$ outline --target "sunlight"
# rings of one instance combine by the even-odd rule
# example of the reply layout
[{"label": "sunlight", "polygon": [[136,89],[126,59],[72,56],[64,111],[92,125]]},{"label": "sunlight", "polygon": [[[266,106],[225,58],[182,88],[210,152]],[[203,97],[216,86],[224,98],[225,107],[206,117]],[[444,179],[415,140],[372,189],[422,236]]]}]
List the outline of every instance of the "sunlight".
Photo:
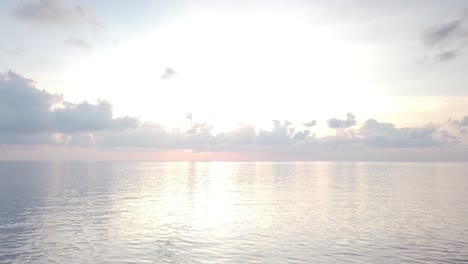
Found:
[{"label": "sunlight", "polygon": [[[366,100],[363,94],[374,95],[366,79],[369,63],[369,48],[350,45],[332,29],[315,25],[305,17],[280,14],[256,14],[237,16],[194,14],[127,43],[120,43],[110,51],[87,58],[68,70],[70,92],[66,94],[73,99],[83,100],[98,95],[115,103],[117,114],[124,113],[138,116],[145,120],[159,120],[173,125],[183,119],[185,113],[192,112],[201,120],[216,123],[218,128],[228,128],[240,121],[257,123],[261,121],[295,116],[299,121],[322,117],[323,113],[343,113],[352,109],[359,111],[372,107],[378,111],[382,106],[381,102]],[[177,73],[171,80],[165,80],[160,77],[168,66]]]}]

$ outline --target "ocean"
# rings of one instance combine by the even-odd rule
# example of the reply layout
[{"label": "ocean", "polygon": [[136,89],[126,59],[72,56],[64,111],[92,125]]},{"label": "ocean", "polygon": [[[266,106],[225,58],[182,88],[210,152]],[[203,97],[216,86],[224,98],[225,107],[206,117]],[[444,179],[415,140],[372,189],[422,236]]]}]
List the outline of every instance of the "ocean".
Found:
[{"label": "ocean", "polygon": [[204,162],[198,163],[128,162],[0,162],[0,263],[468,263],[468,163],[335,163],[331,162],[243,163]]}]

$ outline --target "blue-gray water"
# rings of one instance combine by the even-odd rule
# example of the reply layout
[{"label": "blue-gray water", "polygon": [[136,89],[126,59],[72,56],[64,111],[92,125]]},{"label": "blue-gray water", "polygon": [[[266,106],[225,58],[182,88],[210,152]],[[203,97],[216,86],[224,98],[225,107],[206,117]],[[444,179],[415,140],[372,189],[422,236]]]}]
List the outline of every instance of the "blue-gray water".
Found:
[{"label": "blue-gray water", "polygon": [[0,162],[0,263],[468,263],[468,164],[416,163],[46,163]]}]

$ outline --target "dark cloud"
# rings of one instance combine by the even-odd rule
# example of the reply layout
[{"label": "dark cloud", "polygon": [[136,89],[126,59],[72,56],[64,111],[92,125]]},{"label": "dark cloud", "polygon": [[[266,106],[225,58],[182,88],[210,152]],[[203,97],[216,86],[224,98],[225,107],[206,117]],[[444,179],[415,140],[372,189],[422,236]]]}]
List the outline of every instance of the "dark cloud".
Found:
[{"label": "dark cloud", "polygon": [[91,46],[89,43],[79,38],[71,37],[67,39],[64,42],[65,45],[76,47],[85,50],[91,50],[92,47]]},{"label": "dark cloud", "polygon": [[46,132],[77,132],[107,130],[124,130],[130,128],[135,128],[138,124],[138,120],[130,117],[114,118],[112,114],[112,107],[107,101],[100,101],[96,104],[92,104],[85,102],[74,104],[64,101],[62,96],[51,94],[43,90],[37,89],[33,81],[25,78],[11,71],[4,73],[0,73],[0,132],[7,133],[30,134],[34,134]]},{"label": "dark cloud", "polygon": [[177,73],[174,69],[170,68],[165,68],[165,69],[162,75],[161,74],[161,79],[166,80],[168,80],[174,78]]},{"label": "dark cloud", "polygon": [[102,29],[104,28],[96,19],[90,10],[80,5],[70,5],[62,0],[31,0],[25,2],[13,11],[13,15],[25,22],[38,25],[52,25],[71,26],[75,27],[81,24],[86,24],[98,29]]},{"label": "dark cloud", "polygon": [[459,18],[451,21],[435,25],[423,31],[422,38],[425,46],[430,56],[437,62],[444,62],[455,58],[461,54],[467,44],[468,38],[468,31],[467,27],[468,17],[465,10]]},{"label": "dark cloud", "polygon": [[329,119],[327,121],[328,126],[331,128],[335,129],[339,129],[348,128],[353,126],[356,125],[356,119],[355,117],[352,113],[348,113],[346,119],[339,119],[335,118]]}]

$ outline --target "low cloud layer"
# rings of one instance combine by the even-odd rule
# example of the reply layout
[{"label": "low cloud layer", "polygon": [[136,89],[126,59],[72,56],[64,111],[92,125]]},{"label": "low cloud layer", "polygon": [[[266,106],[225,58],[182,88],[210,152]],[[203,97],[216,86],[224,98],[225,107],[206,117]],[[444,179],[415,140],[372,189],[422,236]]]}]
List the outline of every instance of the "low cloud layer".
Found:
[{"label": "low cloud layer", "polygon": [[142,122],[132,117],[113,117],[111,104],[106,101],[99,101],[94,104],[86,102],[75,104],[65,101],[62,96],[38,89],[33,81],[10,71],[5,73],[0,73],[0,145],[52,145],[115,148],[169,150],[188,150],[199,152],[267,153],[288,157],[306,158],[311,156],[328,158],[337,157],[352,157],[364,150],[370,151],[379,149],[383,152],[389,150],[445,148],[460,144],[464,135],[462,129],[468,128],[468,115],[459,120],[449,122],[447,127],[430,123],[420,127],[397,127],[393,124],[370,119],[359,125],[355,116],[349,112],[345,119],[332,118],[327,120],[328,127],[341,131],[335,135],[317,137],[313,131],[316,121],[307,122],[296,125],[290,121],[272,120],[272,129],[260,130],[249,124],[243,124],[232,130],[215,133],[213,124],[193,121],[191,112],[186,117],[187,125],[182,128],[168,128],[158,123],[150,122]]}]

